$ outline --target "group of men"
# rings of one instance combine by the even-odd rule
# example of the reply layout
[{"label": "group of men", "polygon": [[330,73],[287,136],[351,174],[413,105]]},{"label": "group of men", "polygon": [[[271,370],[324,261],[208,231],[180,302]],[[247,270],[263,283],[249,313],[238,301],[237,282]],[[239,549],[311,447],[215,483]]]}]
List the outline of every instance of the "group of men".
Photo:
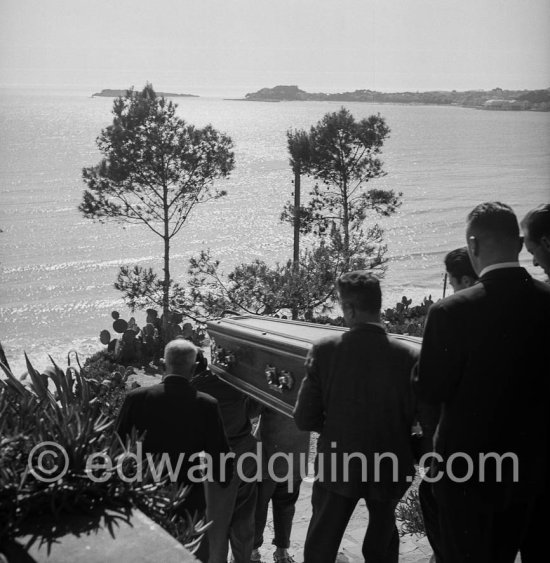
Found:
[{"label": "group of men", "polygon": [[[226,563],[230,546],[232,563],[261,562],[260,552],[270,502],[272,507],[275,550],[273,556],[275,563],[296,563],[289,553],[291,529],[302,478],[299,465],[286,466],[280,459],[270,465],[268,461],[276,453],[288,454],[297,458],[307,456],[309,449],[309,433],[299,431],[292,420],[263,407],[222,381],[209,370],[205,356],[189,341],[180,337],[165,346],[164,358],[166,374],[162,383],[133,390],[126,396],[117,420],[117,431],[122,438],[131,435],[134,427],[142,440],[142,452],[168,456],[170,467],[177,470],[165,476],[182,486],[189,486],[189,493],[177,512],[182,516],[190,515],[208,522],[208,527],[194,554],[202,563]],[[159,457],[154,460],[161,466]]]},{"label": "group of men", "polygon": [[[420,351],[386,333],[380,317],[382,299],[379,279],[365,271],[348,272],[338,279],[337,292],[348,330],[315,343],[307,356],[305,374],[294,410],[294,420],[299,430],[318,432],[316,476],[312,492],[312,514],[304,548],[304,563],[333,563],[351,514],[360,498],[365,500],[369,515],[362,551],[366,562],[396,563],[399,556],[399,539],[394,510],[414,479],[415,467],[410,441],[411,427],[417,418],[428,436],[433,432],[433,445],[420,462],[431,459],[419,492],[427,534],[437,563],[474,562],[512,563],[520,552],[523,563],[539,561],[547,526],[549,422],[550,368],[544,349],[550,344],[550,285],[532,278],[518,262],[522,244],[550,278],[550,204],[542,205],[527,214],[521,223],[523,238],[513,209],[498,201],[478,204],[468,215],[466,226],[466,253],[473,270],[461,269],[465,251],[449,253],[445,262],[454,294],[430,306]],[[224,429],[216,400],[187,383],[196,360],[190,344],[175,340],[165,348],[168,374],[161,385],[129,393],[121,413],[119,433],[128,433],[131,426],[146,432],[144,450],[157,452],[202,451],[214,455],[231,451],[226,436],[240,431]],[[243,485],[236,482],[229,516],[218,515],[215,495],[206,503],[208,519],[238,519],[239,506],[251,501]],[[211,473],[221,490],[231,490],[235,477],[222,478],[218,464]],[[186,509],[204,509],[204,498],[197,492],[193,503],[188,498]],[[232,523],[224,526],[225,544],[219,555],[226,558]],[[235,562],[248,563],[249,556],[236,548]],[[249,417],[242,417],[242,436],[249,436]],[[198,553],[202,561],[226,561]]]}]

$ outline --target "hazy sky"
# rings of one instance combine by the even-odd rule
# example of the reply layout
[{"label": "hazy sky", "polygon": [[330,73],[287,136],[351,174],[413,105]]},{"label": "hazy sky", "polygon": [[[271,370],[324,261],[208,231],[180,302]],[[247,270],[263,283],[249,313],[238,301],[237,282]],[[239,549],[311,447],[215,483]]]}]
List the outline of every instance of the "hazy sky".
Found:
[{"label": "hazy sky", "polygon": [[176,90],[189,93],[240,94],[279,84],[296,84],[308,91],[340,91],[366,88],[384,91],[490,89],[494,87],[535,89],[550,87],[550,0],[79,0],[0,0],[0,86],[80,87],[89,89],[139,87],[150,80],[157,90]]}]

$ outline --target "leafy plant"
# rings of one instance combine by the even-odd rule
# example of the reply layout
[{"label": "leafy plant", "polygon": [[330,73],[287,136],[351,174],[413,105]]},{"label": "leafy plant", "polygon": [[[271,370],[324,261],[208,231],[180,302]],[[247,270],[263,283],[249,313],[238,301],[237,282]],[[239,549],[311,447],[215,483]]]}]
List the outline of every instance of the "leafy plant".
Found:
[{"label": "leafy plant", "polygon": [[313,250],[301,251],[299,269],[290,261],[272,266],[261,260],[239,265],[226,276],[219,270],[220,262],[212,257],[208,251],[204,251],[197,257],[190,260],[188,296],[179,305],[200,322],[219,316],[227,309],[244,314],[276,315],[294,311],[296,318],[311,319],[315,311],[328,312],[331,307],[330,299],[334,292],[334,284],[337,262],[326,245],[322,244]]},{"label": "leafy plant", "polygon": [[401,522],[400,533],[402,535],[409,534],[419,536],[425,536],[426,534],[418,493],[418,480],[408,491],[403,499],[398,504],[395,512],[397,520]]},{"label": "leafy plant", "polygon": [[[52,367],[38,373],[26,357],[30,381],[27,386],[14,376],[6,362],[0,361],[6,379],[0,379],[0,544],[24,535],[31,535],[30,543],[38,541],[50,544],[66,533],[79,531],[79,523],[86,527],[107,526],[111,531],[114,520],[129,518],[133,508],[141,509],[184,543],[195,547],[197,538],[204,532],[204,523],[177,515],[178,506],[184,501],[187,491],[175,485],[155,480],[148,467],[142,467],[143,479],[129,480],[117,470],[130,453],[136,453],[138,437],[134,434],[123,444],[114,431],[113,412],[125,384],[125,376],[116,371],[106,378],[95,364],[94,370],[81,366],[77,354],[69,354],[67,369],[63,371],[52,359]],[[92,479],[87,463],[92,455],[114,461],[109,467],[94,468],[96,479]],[[32,456],[48,443],[50,451],[37,458]],[[6,358],[0,345],[0,358]],[[62,468],[59,474],[51,472]]]},{"label": "leafy plant", "polygon": [[399,334],[407,334],[413,336],[422,336],[427,316],[430,306],[434,303],[430,294],[427,298],[425,297],[420,305],[411,307],[412,300],[403,295],[401,302],[396,303],[395,308],[387,308],[382,314],[382,320],[385,322],[388,332]]}]

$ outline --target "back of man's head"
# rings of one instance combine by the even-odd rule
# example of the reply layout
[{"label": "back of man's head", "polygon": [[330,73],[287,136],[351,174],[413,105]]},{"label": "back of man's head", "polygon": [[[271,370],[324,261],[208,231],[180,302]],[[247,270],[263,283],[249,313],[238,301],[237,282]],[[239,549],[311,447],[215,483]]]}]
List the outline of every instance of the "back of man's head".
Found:
[{"label": "back of man's head", "polygon": [[474,279],[477,279],[477,275],[473,269],[467,247],[461,247],[451,251],[446,255],[444,260],[446,271],[452,276],[459,279],[464,276],[468,276]]},{"label": "back of man's head", "polygon": [[360,311],[372,314],[379,314],[382,302],[382,297],[379,279],[375,275],[363,270],[359,270],[342,274],[337,282],[337,289],[342,305],[349,305]]},{"label": "back of man's head", "polygon": [[164,353],[164,358],[167,374],[181,375],[190,378],[193,374],[197,353],[197,347],[187,340],[183,339],[176,339],[166,345]]},{"label": "back of man's head", "polygon": [[520,223],[525,234],[534,243],[539,244],[543,237],[550,237],[550,204],[542,204],[528,212]]},{"label": "back of man's head", "polygon": [[497,263],[517,261],[522,245],[517,218],[511,207],[501,202],[486,202],[476,206],[469,214],[467,220],[467,236],[468,250],[474,269],[478,273],[486,266]]}]

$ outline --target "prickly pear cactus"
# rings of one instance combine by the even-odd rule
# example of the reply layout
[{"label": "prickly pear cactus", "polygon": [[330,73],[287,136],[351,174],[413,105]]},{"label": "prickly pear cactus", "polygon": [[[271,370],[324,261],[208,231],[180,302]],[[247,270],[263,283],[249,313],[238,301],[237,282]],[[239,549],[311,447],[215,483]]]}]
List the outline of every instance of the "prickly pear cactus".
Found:
[{"label": "prickly pear cactus", "polygon": [[136,340],[136,335],[135,331],[129,328],[122,334],[122,339],[125,344],[134,344]]},{"label": "prickly pear cactus", "polygon": [[102,330],[100,333],[100,342],[105,345],[107,345],[109,344],[111,340],[111,336],[108,330]]},{"label": "prickly pear cactus", "polygon": [[118,318],[113,323],[113,328],[117,333],[122,334],[128,329],[128,324],[124,319]]},{"label": "prickly pear cactus", "polygon": [[137,324],[134,317],[131,317],[128,322],[128,330],[132,330],[135,334],[138,334],[140,331],[140,329]]}]

